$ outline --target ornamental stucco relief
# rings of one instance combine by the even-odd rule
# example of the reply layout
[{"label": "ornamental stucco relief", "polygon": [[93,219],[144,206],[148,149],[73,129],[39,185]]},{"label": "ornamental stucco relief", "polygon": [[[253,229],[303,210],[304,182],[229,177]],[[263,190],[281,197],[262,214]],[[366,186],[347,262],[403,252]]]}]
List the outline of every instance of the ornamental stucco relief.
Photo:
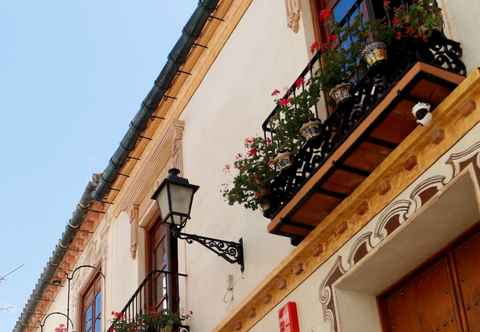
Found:
[{"label": "ornamental stucco relief", "polygon": [[[404,196],[392,202],[368,225],[352,241],[347,250],[347,255],[339,253],[334,260],[335,262],[320,287],[320,301],[322,308],[324,321],[329,323],[332,332],[338,332],[338,323],[337,310],[333,295],[334,289],[333,284],[345,274],[374,248],[387,238],[417,210],[423,206],[454,178],[468,168],[472,168],[476,176],[477,186],[480,182],[480,140],[460,152],[452,153],[439,165],[432,167],[430,172],[425,172],[423,180],[417,181],[416,185],[407,192],[407,200]],[[367,230],[372,223],[375,227],[373,232]],[[342,262],[345,256],[348,264]],[[445,174],[452,174],[446,177]],[[372,243],[374,238],[376,242]]]}]

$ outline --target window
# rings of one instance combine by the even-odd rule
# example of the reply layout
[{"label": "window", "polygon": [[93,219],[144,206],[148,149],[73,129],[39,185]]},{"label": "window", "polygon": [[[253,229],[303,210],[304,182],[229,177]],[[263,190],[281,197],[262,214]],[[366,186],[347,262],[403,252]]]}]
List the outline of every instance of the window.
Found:
[{"label": "window", "polygon": [[[148,310],[158,311],[167,309],[173,311],[178,309],[178,280],[173,276],[178,272],[177,249],[177,240],[171,236],[170,227],[169,225],[158,220],[147,233],[147,252],[146,259],[147,273],[151,273],[152,280],[147,287]],[[167,271],[171,273],[158,273],[158,271]]]},{"label": "window", "polygon": [[[335,21],[342,24],[348,24],[354,18],[361,13],[366,19],[371,18],[379,18],[384,17],[384,0],[311,0],[311,8],[312,8],[315,36],[317,40],[322,43],[327,41],[328,32],[320,17],[322,10],[326,9],[330,10]],[[391,0],[390,3],[392,7],[400,5],[403,2],[407,2],[407,0]]]},{"label": "window", "polygon": [[82,332],[102,332],[102,296],[101,277],[99,273],[93,281],[85,293],[82,300]]}]

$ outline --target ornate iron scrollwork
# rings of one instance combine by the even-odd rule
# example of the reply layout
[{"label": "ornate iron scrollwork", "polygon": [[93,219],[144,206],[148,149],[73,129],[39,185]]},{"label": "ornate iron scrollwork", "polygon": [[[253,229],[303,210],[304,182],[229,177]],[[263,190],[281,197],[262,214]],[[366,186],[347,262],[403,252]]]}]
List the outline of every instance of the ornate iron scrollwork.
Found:
[{"label": "ornate iron scrollwork", "polygon": [[433,58],[431,62],[436,65],[444,69],[457,73],[461,75],[466,75],[466,68],[464,64],[460,59],[463,53],[460,43],[454,41],[447,38],[440,32],[435,32],[430,39],[427,45],[428,48],[431,53]]},{"label": "ornate iron scrollwork", "polygon": [[241,265],[241,271],[244,271],[243,241],[241,238],[238,242],[226,241],[213,238],[206,237],[193,234],[182,233],[180,228],[172,228],[172,235],[179,239],[186,240],[187,243],[191,244],[194,242],[198,243],[217,254],[219,256],[223,258],[228,262],[232,264],[237,263]]}]

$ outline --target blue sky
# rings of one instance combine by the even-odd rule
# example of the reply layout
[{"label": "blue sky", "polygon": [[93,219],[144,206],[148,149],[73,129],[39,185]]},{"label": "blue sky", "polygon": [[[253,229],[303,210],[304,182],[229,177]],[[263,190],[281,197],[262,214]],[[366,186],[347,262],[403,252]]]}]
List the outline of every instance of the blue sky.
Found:
[{"label": "blue sky", "polygon": [[0,145],[1,156],[0,163],[0,276],[21,263],[26,265],[0,285],[0,306],[13,305],[14,309],[8,312],[0,311],[0,332],[10,332],[22,309],[92,173],[102,171],[165,62],[168,53],[180,35],[181,30],[199,0],[48,0],[44,1],[0,0],[0,112],[1,116]]}]

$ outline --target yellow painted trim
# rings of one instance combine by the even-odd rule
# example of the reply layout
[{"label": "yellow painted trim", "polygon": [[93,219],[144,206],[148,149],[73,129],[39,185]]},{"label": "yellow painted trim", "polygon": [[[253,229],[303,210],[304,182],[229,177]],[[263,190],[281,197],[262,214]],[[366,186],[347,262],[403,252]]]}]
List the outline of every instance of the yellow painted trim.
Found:
[{"label": "yellow painted trim", "polygon": [[[248,331],[264,317],[289,294],[300,285],[376,215],[423,173],[439,158],[480,121],[480,70],[476,69],[435,109],[432,126],[416,128],[358,188],[355,192],[346,199],[278,266],[267,277],[236,309],[215,328],[215,332]],[[443,130],[444,135],[442,140],[437,139],[439,130]],[[386,180],[390,184],[386,187],[382,185]]]}]

